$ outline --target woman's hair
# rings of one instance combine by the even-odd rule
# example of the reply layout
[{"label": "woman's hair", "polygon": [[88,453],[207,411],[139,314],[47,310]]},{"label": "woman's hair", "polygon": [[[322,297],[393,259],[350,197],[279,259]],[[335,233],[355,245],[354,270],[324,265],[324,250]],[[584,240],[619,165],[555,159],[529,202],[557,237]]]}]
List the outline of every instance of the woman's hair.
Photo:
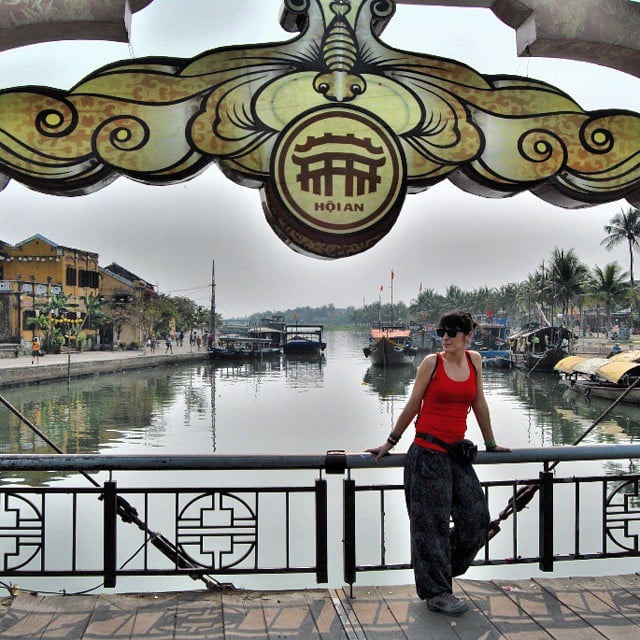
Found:
[{"label": "woman's hair", "polygon": [[470,313],[461,311],[454,311],[444,315],[440,318],[439,325],[440,328],[449,328],[461,330],[466,334],[471,333],[473,329],[477,326]]}]

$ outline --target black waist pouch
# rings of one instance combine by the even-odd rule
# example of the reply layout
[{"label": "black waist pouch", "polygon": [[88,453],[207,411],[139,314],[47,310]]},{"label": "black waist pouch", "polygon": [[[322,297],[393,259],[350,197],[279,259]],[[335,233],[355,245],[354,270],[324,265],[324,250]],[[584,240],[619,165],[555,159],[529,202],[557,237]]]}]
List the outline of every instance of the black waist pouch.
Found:
[{"label": "black waist pouch", "polygon": [[453,443],[447,443],[429,434],[416,433],[416,436],[429,442],[431,442],[445,449],[451,458],[460,464],[470,464],[474,462],[478,450],[477,445],[467,438]]}]

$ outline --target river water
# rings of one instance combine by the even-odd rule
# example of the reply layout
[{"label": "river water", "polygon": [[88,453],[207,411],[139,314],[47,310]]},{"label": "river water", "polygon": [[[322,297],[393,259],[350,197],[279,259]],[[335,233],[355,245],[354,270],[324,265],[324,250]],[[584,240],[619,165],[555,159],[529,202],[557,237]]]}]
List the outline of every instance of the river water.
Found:
[{"label": "river water", "polygon": [[[361,351],[368,338],[364,333],[326,331],[326,356],[305,358],[288,357],[238,365],[200,363],[196,365],[162,367],[75,380],[6,390],[3,395],[66,453],[141,454],[321,454],[334,448],[356,453],[383,442],[408,397],[415,374],[415,366],[386,370],[371,367]],[[484,378],[497,441],[512,448],[553,446],[573,443],[608,406],[607,401],[587,400],[567,391],[553,374],[531,374],[509,370],[485,369]],[[640,413],[635,406],[618,405],[583,443],[635,443],[640,433]],[[40,454],[51,453],[46,444],[4,409],[0,409],[0,453]],[[46,472],[19,475],[0,475],[1,484],[62,485],[70,478]],[[611,472],[634,471],[632,463],[625,460],[586,464],[582,470],[598,473],[601,468]],[[479,465],[481,480],[513,476],[513,468],[504,471],[499,465]],[[480,431],[470,417],[468,436],[481,443]],[[396,450],[405,451],[410,439],[406,436]],[[411,582],[411,575],[401,578],[396,574],[391,581]],[[259,581],[245,580],[240,586],[260,586]],[[522,570],[526,576],[534,574],[530,565]],[[541,467],[531,471],[535,477]]]}]

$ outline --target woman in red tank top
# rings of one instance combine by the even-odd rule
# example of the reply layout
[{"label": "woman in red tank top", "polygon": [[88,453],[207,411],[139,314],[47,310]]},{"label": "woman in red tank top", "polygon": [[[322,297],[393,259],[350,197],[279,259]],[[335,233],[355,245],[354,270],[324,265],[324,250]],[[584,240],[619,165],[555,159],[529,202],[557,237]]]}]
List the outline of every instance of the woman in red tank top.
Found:
[{"label": "woman in red tank top", "polygon": [[[472,409],[488,451],[503,452],[511,450],[496,444],[491,423],[490,412],[483,392],[481,355],[467,350],[471,340],[474,324],[470,313],[454,312],[442,316],[437,332],[442,341],[442,352],[425,356],[419,367],[411,394],[386,442],[380,446],[367,450],[379,459],[388,453],[399,441],[404,432],[416,416],[416,436],[407,453],[405,465],[405,496],[410,520],[412,559],[418,596],[426,602],[430,610],[450,615],[458,615],[467,611],[470,605],[452,594],[452,578],[465,572],[485,542],[490,518],[484,493],[471,464],[459,463],[448,454],[445,447],[429,440],[434,437],[444,445],[463,440],[467,426],[467,415]],[[454,526],[450,533],[451,520]]]}]

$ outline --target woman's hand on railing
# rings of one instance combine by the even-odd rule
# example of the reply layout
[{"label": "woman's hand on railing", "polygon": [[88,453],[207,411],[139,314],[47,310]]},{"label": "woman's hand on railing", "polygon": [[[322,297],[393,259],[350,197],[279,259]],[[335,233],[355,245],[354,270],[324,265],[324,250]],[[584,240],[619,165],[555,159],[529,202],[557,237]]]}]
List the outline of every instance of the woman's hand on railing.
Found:
[{"label": "woman's hand on railing", "polygon": [[390,442],[386,442],[381,445],[377,447],[366,449],[366,452],[371,454],[375,456],[375,461],[377,461],[388,454],[394,445],[393,446]]},{"label": "woman's hand on railing", "polygon": [[497,444],[492,447],[488,448],[487,446],[486,451],[492,453],[498,452],[496,453],[507,453],[512,451],[511,448],[505,447]]}]

